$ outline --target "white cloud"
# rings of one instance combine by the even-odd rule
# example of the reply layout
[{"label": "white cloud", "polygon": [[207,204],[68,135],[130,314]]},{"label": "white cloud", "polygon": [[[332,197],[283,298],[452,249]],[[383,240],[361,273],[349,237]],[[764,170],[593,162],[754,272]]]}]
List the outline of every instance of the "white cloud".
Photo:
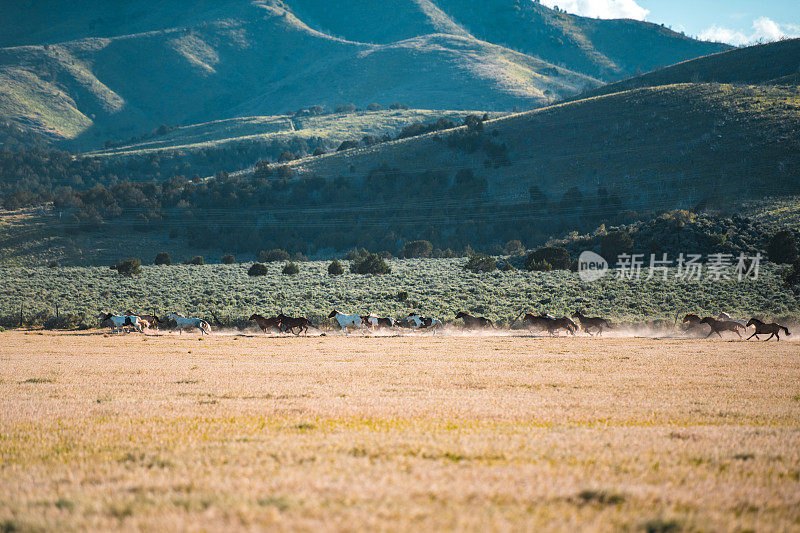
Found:
[{"label": "white cloud", "polygon": [[741,31],[735,30],[721,26],[714,25],[700,33],[699,38],[705,40],[723,42],[739,46],[753,44],[759,42],[771,42],[786,38],[800,37],[800,26],[789,24],[779,24],[772,20],[766,17],[759,17],[753,21],[752,29],[752,33],[748,34]]},{"label": "white cloud", "polygon": [[541,0],[541,3],[551,8],[556,6],[565,11],[583,16],[597,18],[609,19],[620,18],[627,18],[641,20],[645,20],[649,12],[648,10],[642,7],[634,0]]}]

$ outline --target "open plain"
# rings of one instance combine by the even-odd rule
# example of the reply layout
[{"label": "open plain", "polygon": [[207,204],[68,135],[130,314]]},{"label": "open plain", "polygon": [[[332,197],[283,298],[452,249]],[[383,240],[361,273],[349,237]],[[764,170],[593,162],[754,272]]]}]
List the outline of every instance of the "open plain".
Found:
[{"label": "open plain", "polygon": [[121,335],[10,331],[0,334],[0,530],[177,529],[426,530],[448,528],[475,530],[747,530],[800,530],[800,344],[666,338],[547,338],[522,336],[274,337],[235,335]]}]

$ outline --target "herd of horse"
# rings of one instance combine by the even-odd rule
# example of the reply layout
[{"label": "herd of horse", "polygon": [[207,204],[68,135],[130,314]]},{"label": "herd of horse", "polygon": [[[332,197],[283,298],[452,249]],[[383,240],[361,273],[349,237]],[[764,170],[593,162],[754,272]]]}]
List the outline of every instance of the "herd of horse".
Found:
[{"label": "herd of horse", "polygon": [[[327,317],[346,335],[352,330],[359,330],[363,332],[390,329],[397,332],[399,327],[409,328],[413,330],[430,331],[434,334],[443,327],[443,322],[435,318],[425,317],[413,312],[402,320],[372,315],[346,314],[334,309]],[[754,327],[756,331],[746,339],[756,338],[760,341],[760,335],[768,335],[767,341],[774,338],[779,342],[781,331],[790,336],[789,328],[776,323],[766,323],[754,317],[747,322],[731,318],[728,314],[722,313],[716,317],[701,317],[695,314],[686,314],[683,320],[685,333],[707,326],[711,329],[706,338],[716,334],[721,338],[724,331],[736,333],[741,339],[747,328]],[[166,324],[182,333],[184,329],[197,329],[203,334],[211,334],[211,327],[208,321],[172,313],[160,320],[155,314],[136,314],[129,310],[123,315],[101,312],[95,317],[119,333],[130,327],[141,333],[146,329]],[[614,329],[609,321],[603,318],[587,316],[577,310],[570,316],[555,317],[549,314],[526,313],[521,322],[531,331],[547,331],[552,337],[562,331],[574,335],[581,330],[591,336],[602,335],[603,331]],[[282,313],[269,317],[258,314],[251,315],[249,321],[255,322],[265,334],[271,329],[281,333],[290,333],[297,336],[308,333],[309,328],[319,329],[306,317],[292,317]],[[497,329],[491,319],[460,312],[455,315],[456,320],[462,320],[466,330]]]}]

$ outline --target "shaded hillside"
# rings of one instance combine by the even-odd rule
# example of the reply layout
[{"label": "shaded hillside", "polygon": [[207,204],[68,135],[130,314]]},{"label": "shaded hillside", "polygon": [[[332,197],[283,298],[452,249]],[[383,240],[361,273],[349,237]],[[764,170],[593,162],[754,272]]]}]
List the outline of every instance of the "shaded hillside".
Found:
[{"label": "shaded hillside", "polygon": [[402,102],[416,108],[505,110],[537,108],[599,85],[599,79],[615,79],[642,69],[718,51],[725,46],[691,40],[655,25],[631,21],[602,21],[566,15],[526,1],[496,0],[483,4],[452,0],[403,0],[386,4],[361,0],[339,4],[320,0],[280,0],[200,2],[188,9],[175,2],[151,3],[135,0],[123,4],[56,0],[34,0],[4,9],[0,30],[5,48],[0,49],[0,121],[30,130],[49,140],[72,140],[71,146],[81,150],[135,136],[164,124],[191,124],[246,116],[278,114],[308,106]]},{"label": "shaded hillside", "polygon": [[689,59],[730,49],[729,45],[697,41],[658,25],[634,20],[605,20],[575,16],[561,11],[554,11],[538,3],[526,0],[487,0],[480,2],[466,2],[462,0],[435,0],[438,6],[475,37],[502,45],[605,81],[611,81]]},{"label": "shaded hillside", "polygon": [[732,50],[683,62],[646,74],[597,88],[579,96],[579,98],[608,94],[643,87],[650,87],[680,83],[718,83],[753,84],[797,85],[800,74],[800,39],[793,39]]}]

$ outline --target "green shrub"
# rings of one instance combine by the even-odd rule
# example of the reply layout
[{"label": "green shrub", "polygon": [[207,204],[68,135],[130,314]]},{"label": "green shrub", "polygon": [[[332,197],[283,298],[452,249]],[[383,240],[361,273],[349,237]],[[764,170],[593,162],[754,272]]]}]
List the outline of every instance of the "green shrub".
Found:
[{"label": "green shrub", "polygon": [[794,233],[789,230],[781,230],[774,234],[770,239],[767,246],[767,257],[772,262],[782,264],[790,264],[795,262],[798,258],[798,249]]},{"label": "green shrub", "polygon": [[512,240],[507,242],[504,248],[504,254],[511,256],[522,256],[525,252],[525,248],[519,240]]},{"label": "green shrub", "polygon": [[376,254],[369,253],[365,256],[363,256],[352,262],[350,269],[352,273],[361,274],[387,274],[391,273],[391,269],[382,257]]},{"label": "green shrub", "polygon": [[427,258],[431,256],[433,249],[432,243],[426,240],[417,240],[405,243],[399,254],[400,257],[409,258]]},{"label": "green shrub", "polygon": [[185,264],[190,265],[204,265],[205,263],[204,258],[201,256],[196,256],[186,261],[185,260]]},{"label": "green shrub", "polygon": [[610,263],[615,263],[617,258],[620,254],[627,253],[632,249],[634,242],[629,232],[620,230],[607,233],[601,240],[601,255]]},{"label": "green shrub", "polygon": [[476,273],[493,271],[496,267],[496,262],[494,257],[479,253],[478,253],[471,256],[463,268]]},{"label": "green shrub", "polygon": [[791,266],[784,270],[783,275],[783,279],[784,283],[787,287],[791,287],[800,286],[800,259],[797,259]]},{"label": "green shrub", "polygon": [[334,276],[342,275],[344,273],[344,269],[338,259],[334,259],[328,266],[328,271],[329,275]]},{"label": "green shrub", "polygon": [[510,262],[506,261],[501,267],[501,271],[506,272],[517,270],[515,268]]},{"label": "green shrub", "polygon": [[121,275],[130,277],[141,274],[141,260],[138,258],[128,258],[117,263],[113,268]]},{"label": "green shrub", "polygon": [[171,265],[172,261],[169,253],[165,252],[158,252],[154,260],[154,265]]},{"label": "green shrub", "polygon": [[52,269],[61,267],[59,262],[55,260],[51,260],[48,264],[47,266]]},{"label": "green shrub", "polygon": [[257,257],[258,261],[263,263],[278,262],[288,261],[290,258],[290,254],[284,250],[280,249],[274,249],[266,251],[264,250],[258,252]]},{"label": "green shrub", "polygon": [[268,274],[268,270],[265,264],[259,263],[255,263],[248,269],[248,276],[263,276]]},{"label": "green shrub", "polygon": [[222,264],[234,264],[235,262],[235,257],[232,255],[224,255],[221,260]]},{"label": "green shrub", "polygon": [[285,275],[295,275],[299,273],[299,268],[297,264],[293,262],[289,262],[284,265],[282,272]]},{"label": "green shrub", "polygon": [[571,260],[569,253],[565,248],[558,246],[546,246],[538,249],[532,252],[526,257],[525,264],[525,268],[530,271],[566,270],[570,269]]},{"label": "green shrub", "polygon": [[351,250],[345,255],[345,259],[351,261],[355,261],[362,258],[370,254],[366,249],[362,248],[360,250],[356,249]]},{"label": "green shrub", "polygon": [[2,326],[0,326],[0,333],[4,332],[5,330],[6,329]]},{"label": "green shrub", "polygon": [[407,291],[399,291],[397,295],[397,301],[400,302],[404,302],[408,300],[408,296],[409,296]]}]

